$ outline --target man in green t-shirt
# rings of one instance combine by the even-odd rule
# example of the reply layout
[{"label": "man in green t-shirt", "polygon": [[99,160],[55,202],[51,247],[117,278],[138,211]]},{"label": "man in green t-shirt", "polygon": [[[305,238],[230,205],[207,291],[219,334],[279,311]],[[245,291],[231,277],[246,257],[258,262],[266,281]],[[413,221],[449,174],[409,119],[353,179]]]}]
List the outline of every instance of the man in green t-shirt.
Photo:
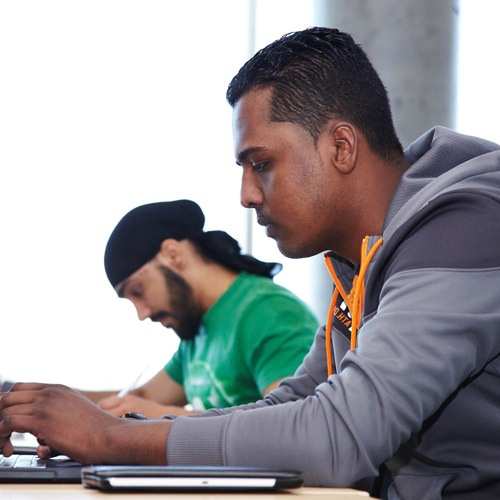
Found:
[{"label": "man in green t-shirt", "polygon": [[[238,405],[258,400],[275,388],[284,377],[293,375],[312,343],[318,323],[305,304],[288,290],[274,283],[271,278],[282,269],[280,264],[262,262],[248,255],[241,254],[239,244],[224,231],[203,231],[205,219],[199,206],[188,199],[148,204],[135,208],[123,217],[110,236],[105,253],[106,274],[119,296],[132,301],[141,320],[148,318],[174,330],[181,339],[179,349],[165,367],[142,386],[121,397],[115,392],[81,392],[114,416],[133,411],[152,417],[201,411],[208,408]],[[189,402],[194,410],[183,409]]]}]

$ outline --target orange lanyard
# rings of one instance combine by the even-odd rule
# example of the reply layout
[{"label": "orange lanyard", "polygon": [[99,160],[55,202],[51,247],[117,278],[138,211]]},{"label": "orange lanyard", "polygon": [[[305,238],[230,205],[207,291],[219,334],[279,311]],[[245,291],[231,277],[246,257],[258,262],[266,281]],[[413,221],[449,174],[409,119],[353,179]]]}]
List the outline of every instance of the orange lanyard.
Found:
[{"label": "orange lanyard", "polygon": [[374,244],[367,256],[366,253],[369,239],[367,235],[363,240],[361,248],[361,263],[359,272],[354,278],[351,292],[347,296],[334,270],[328,254],[324,254],[326,265],[335,284],[335,288],[330,305],[327,322],[326,333],[326,350],[328,370],[328,376],[332,375],[333,371],[332,350],[331,341],[333,317],[335,312],[336,303],[339,293],[342,297],[351,314],[352,319],[351,324],[351,330],[350,349],[356,348],[357,333],[359,329],[364,303],[364,278],[369,264],[378,248],[382,245],[383,239],[381,238]]}]

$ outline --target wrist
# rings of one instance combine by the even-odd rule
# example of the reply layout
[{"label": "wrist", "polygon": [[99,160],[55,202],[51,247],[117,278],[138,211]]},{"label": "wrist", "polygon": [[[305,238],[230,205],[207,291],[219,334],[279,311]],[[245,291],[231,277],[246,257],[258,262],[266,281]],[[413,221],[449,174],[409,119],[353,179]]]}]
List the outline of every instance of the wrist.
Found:
[{"label": "wrist", "polygon": [[107,451],[107,455],[105,463],[116,464],[161,465],[166,465],[166,441],[171,422],[164,420],[136,419],[135,418],[122,418],[117,420],[115,425],[109,428],[105,438],[104,447]]}]

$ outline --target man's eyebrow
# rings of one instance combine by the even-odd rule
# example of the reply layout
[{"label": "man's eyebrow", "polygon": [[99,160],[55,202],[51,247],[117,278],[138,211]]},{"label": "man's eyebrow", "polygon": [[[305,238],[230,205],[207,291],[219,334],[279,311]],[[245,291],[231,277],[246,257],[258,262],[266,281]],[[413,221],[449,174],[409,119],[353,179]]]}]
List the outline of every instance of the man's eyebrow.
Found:
[{"label": "man's eyebrow", "polygon": [[128,280],[126,280],[119,284],[117,291],[117,294],[119,298],[124,298],[125,291],[126,285],[127,287]]},{"label": "man's eyebrow", "polygon": [[236,164],[240,165],[247,160],[248,156],[256,152],[260,152],[266,148],[260,147],[250,147],[238,153]]}]

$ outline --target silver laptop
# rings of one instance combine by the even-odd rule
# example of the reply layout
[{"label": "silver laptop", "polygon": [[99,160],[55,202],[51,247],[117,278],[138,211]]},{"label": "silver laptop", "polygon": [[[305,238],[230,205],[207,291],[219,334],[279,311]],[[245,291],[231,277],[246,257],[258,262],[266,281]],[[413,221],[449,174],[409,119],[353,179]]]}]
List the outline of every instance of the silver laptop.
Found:
[{"label": "silver laptop", "polygon": [[297,488],[303,485],[303,479],[301,473],[295,471],[277,470],[262,468],[236,467],[208,467],[198,466],[188,467],[166,466],[95,466],[82,469],[82,482],[84,486],[105,491],[154,491],[158,492],[179,491],[265,491]]},{"label": "silver laptop", "polygon": [[301,473],[295,471],[277,470],[261,468],[207,467],[200,466],[192,467],[160,466],[84,466],[64,456],[43,460],[32,454],[15,454],[10,457],[0,456],[0,483],[82,483],[85,487],[108,491],[257,491],[279,490],[302,487],[303,481]]}]

